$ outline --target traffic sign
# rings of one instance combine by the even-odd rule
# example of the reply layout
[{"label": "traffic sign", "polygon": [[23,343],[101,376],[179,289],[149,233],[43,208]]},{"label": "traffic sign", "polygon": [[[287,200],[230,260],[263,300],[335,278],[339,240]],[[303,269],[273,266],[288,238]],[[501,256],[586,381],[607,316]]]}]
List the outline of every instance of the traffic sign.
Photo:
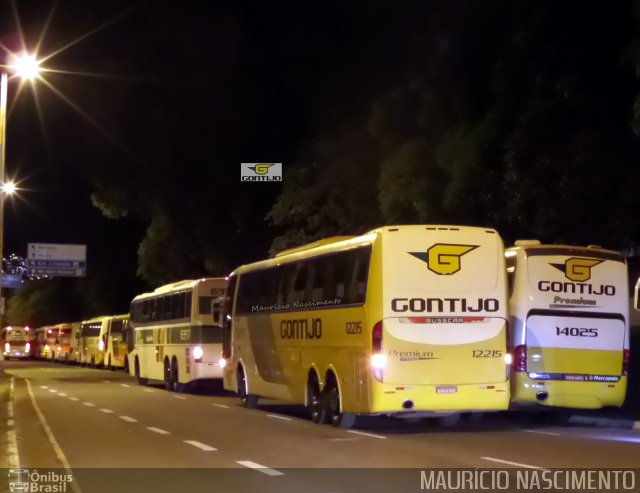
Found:
[{"label": "traffic sign", "polygon": [[8,274],[3,273],[1,277],[1,288],[15,289],[20,288],[22,284],[22,275]]},{"label": "traffic sign", "polygon": [[28,243],[27,265],[29,275],[44,275],[54,277],[84,277],[86,274],[86,245],[66,244],[38,243]]}]

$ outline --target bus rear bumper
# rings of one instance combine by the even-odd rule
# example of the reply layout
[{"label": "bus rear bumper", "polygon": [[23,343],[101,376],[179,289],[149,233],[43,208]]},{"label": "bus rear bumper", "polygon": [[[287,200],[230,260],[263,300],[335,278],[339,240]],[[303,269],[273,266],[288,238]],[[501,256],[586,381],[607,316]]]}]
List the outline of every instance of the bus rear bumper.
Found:
[{"label": "bus rear bumper", "polygon": [[519,404],[537,404],[552,407],[563,407],[587,409],[597,409],[608,406],[620,407],[624,403],[627,385],[627,376],[622,376],[618,382],[594,382],[554,380],[532,380],[527,373],[519,372],[512,375],[512,402]]},{"label": "bus rear bumper", "polygon": [[510,398],[509,385],[508,381],[494,383],[455,385],[414,385],[402,386],[396,385],[374,384],[373,397],[370,408],[366,413],[371,414],[388,414],[399,415],[403,413],[412,414],[419,412],[431,412],[440,413],[470,411],[499,411],[508,409]]},{"label": "bus rear bumper", "polygon": [[214,362],[206,362],[208,361],[196,362],[192,361],[190,367],[188,375],[190,376],[190,380],[217,379],[222,379],[223,375],[223,370],[218,361]]}]

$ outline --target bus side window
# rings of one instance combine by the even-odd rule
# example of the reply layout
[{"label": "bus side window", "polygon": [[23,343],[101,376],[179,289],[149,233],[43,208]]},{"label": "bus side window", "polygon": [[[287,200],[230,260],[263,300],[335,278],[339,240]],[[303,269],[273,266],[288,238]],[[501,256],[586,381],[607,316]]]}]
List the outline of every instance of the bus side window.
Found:
[{"label": "bus side window", "polygon": [[295,272],[291,296],[291,301],[292,303],[305,301],[305,295],[307,286],[308,276],[308,265],[305,261],[297,264],[297,268]]},{"label": "bus side window", "polygon": [[188,291],[190,292],[185,292],[184,316],[186,318],[190,318],[191,316],[192,304],[192,292]]},{"label": "bus side window", "polygon": [[291,289],[294,278],[296,271],[296,264],[287,264],[282,268],[282,272],[280,276],[278,288],[278,294],[276,303],[283,304],[290,303],[291,297]]},{"label": "bus side window", "polygon": [[310,301],[319,302],[324,301],[327,297],[325,294],[325,289],[327,274],[328,263],[327,258],[320,257],[309,262],[309,274],[310,296]]}]

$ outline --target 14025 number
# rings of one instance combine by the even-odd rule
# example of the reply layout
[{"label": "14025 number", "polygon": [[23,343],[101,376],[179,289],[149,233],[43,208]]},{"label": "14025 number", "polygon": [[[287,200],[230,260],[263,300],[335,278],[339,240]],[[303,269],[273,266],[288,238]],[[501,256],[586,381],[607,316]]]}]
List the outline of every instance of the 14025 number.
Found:
[{"label": "14025 number", "polygon": [[556,327],[556,335],[561,336],[559,335],[578,337],[598,337],[598,328],[588,328],[566,327],[562,328],[560,327]]}]

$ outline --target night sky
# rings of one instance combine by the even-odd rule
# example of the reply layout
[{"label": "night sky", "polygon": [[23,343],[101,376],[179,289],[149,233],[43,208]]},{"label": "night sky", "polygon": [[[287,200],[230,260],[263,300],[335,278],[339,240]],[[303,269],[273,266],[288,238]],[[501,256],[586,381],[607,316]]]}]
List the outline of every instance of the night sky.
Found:
[{"label": "night sky", "polygon": [[[21,182],[21,198],[9,200],[5,213],[5,253],[25,254],[27,242],[87,243],[89,275],[120,293],[117,311],[136,293],[170,280],[228,272],[239,264],[265,258],[273,244],[289,245],[335,234],[357,234],[379,224],[428,222],[484,225],[498,228],[508,240],[533,235],[543,240],[602,244],[620,249],[640,241],[638,210],[640,106],[637,102],[640,47],[636,2],[626,1],[600,8],[579,2],[492,1],[327,2],[109,1],[103,0],[0,1],[0,42],[10,51],[21,52],[21,30],[29,51],[39,46],[39,57],[56,54],[42,63],[45,78],[55,91],[41,82],[18,93],[18,81],[10,81],[6,174]],[[283,162],[284,183],[241,184],[238,171],[242,162]]]}]

